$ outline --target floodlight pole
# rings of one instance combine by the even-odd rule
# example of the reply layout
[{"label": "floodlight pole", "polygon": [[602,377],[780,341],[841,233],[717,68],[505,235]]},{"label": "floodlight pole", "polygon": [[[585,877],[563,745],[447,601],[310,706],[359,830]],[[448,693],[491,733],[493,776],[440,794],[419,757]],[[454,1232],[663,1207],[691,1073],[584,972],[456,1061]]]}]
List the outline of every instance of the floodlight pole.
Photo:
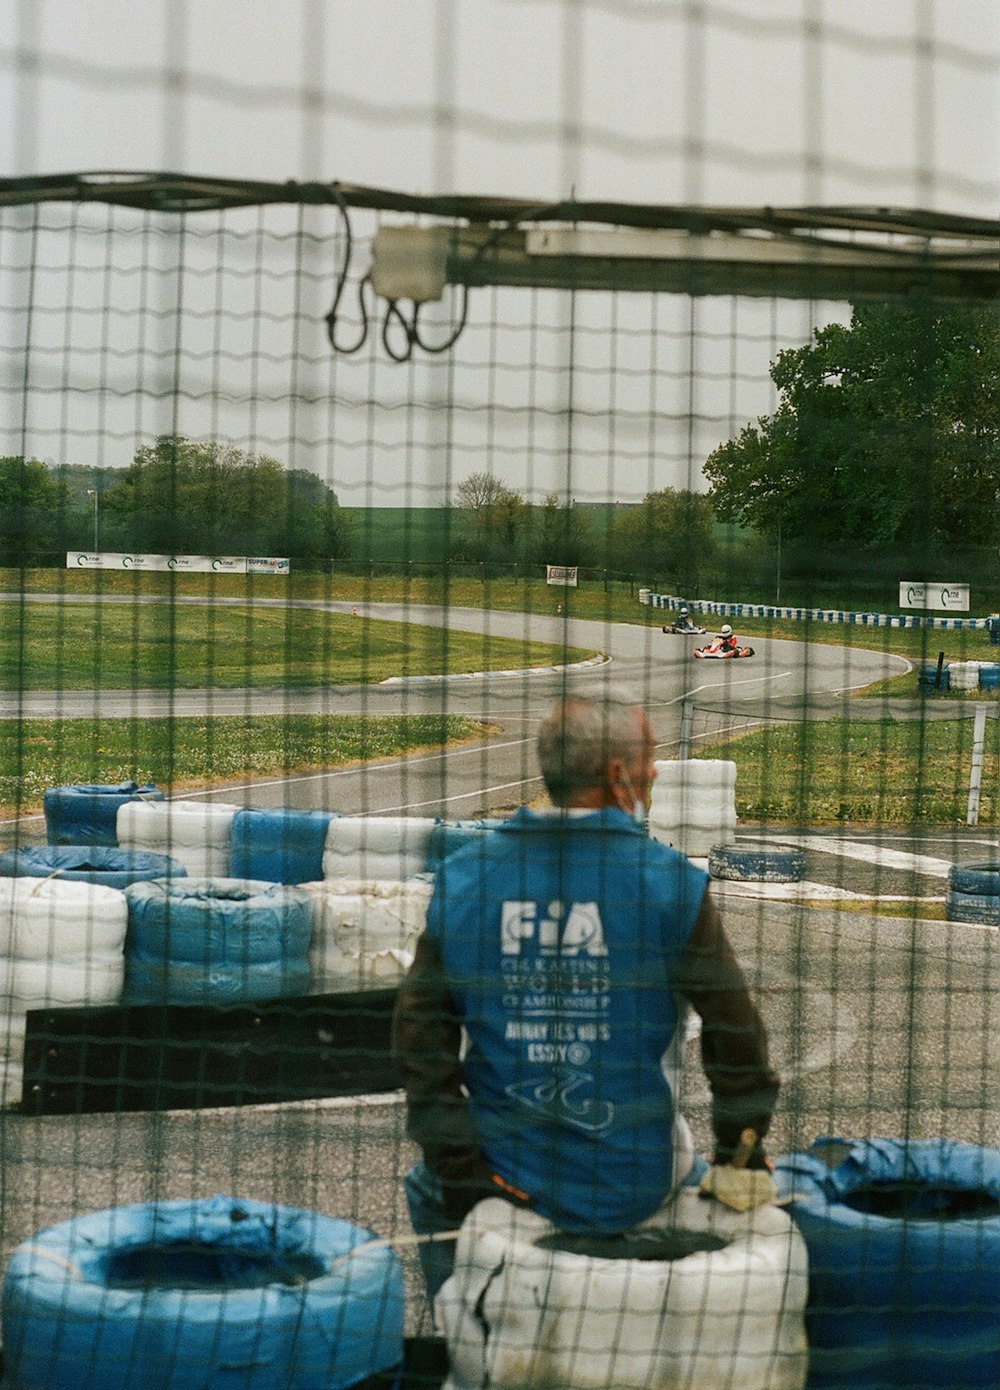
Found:
[{"label": "floodlight pole", "polygon": [[93,496],[94,502],[93,506],[94,526],[94,551],[95,555],[99,553],[99,495],[97,487],[92,489],[87,489],[87,495]]}]

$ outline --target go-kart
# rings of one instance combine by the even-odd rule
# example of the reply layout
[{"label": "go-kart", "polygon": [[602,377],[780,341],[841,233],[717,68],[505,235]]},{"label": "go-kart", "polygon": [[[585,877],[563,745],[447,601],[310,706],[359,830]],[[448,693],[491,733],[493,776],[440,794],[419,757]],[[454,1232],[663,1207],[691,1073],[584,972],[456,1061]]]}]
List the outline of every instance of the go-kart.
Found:
[{"label": "go-kart", "polygon": [[695,658],[715,659],[731,659],[753,657],[754,649],[749,646],[739,646],[728,648],[722,648],[721,640],[717,637],[710,643],[703,647],[694,649],[693,654]]},{"label": "go-kart", "polygon": [[681,635],[702,635],[708,630],[704,627],[689,623],[686,625],[680,622],[676,622],[672,624],[663,626],[662,631],[665,633]]}]

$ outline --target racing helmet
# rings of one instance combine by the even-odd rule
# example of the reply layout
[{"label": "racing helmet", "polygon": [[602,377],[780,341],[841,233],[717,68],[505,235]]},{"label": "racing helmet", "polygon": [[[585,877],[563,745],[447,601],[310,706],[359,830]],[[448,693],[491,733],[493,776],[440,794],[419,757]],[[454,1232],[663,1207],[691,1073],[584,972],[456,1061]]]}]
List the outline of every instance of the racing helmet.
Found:
[{"label": "racing helmet", "polygon": [[687,607],[682,606],[679,610],[679,616],[684,617],[688,616],[688,611]]},{"label": "racing helmet", "polygon": [[724,624],[721,628],[721,636],[731,636],[733,631],[732,627],[728,624]]}]

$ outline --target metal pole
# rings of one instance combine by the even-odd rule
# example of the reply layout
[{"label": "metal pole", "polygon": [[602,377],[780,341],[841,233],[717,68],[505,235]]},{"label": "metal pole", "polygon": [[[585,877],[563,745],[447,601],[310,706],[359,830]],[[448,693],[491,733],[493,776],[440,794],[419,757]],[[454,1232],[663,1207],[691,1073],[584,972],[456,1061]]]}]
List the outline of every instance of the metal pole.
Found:
[{"label": "metal pole", "polygon": [[87,489],[88,495],[92,495],[94,499],[94,554],[99,553],[99,513],[98,508],[99,504],[98,497],[98,489]]},{"label": "metal pole", "polygon": [[981,779],[984,753],[985,731],[987,708],[985,704],[980,704],[975,711],[972,756],[970,772],[967,820],[967,826],[977,826],[980,800]]},{"label": "metal pole", "polygon": [[679,759],[684,760],[689,758],[693,731],[694,709],[693,701],[686,697],[682,702],[678,754]]}]

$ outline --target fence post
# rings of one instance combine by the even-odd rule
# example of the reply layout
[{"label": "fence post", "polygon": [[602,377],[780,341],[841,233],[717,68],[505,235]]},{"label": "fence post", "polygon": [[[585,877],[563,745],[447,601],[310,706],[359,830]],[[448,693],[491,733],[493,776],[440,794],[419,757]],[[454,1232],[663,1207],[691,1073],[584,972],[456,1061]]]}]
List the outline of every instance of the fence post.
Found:
[{"label": "fence post", "polygon": [[683,760],[690,757],[690,749],[693,732],[694,706],[693,702],[689,697],[685,697],[682,702],[678,755],[679,759]]},{"label": "fence post", "polygon": [[967,826],[977,826],[980,801],[981,777],[983,764],[987,708],[985,703],[977,706],[975,711],[972,756],[970,772],[967,819]]}]

